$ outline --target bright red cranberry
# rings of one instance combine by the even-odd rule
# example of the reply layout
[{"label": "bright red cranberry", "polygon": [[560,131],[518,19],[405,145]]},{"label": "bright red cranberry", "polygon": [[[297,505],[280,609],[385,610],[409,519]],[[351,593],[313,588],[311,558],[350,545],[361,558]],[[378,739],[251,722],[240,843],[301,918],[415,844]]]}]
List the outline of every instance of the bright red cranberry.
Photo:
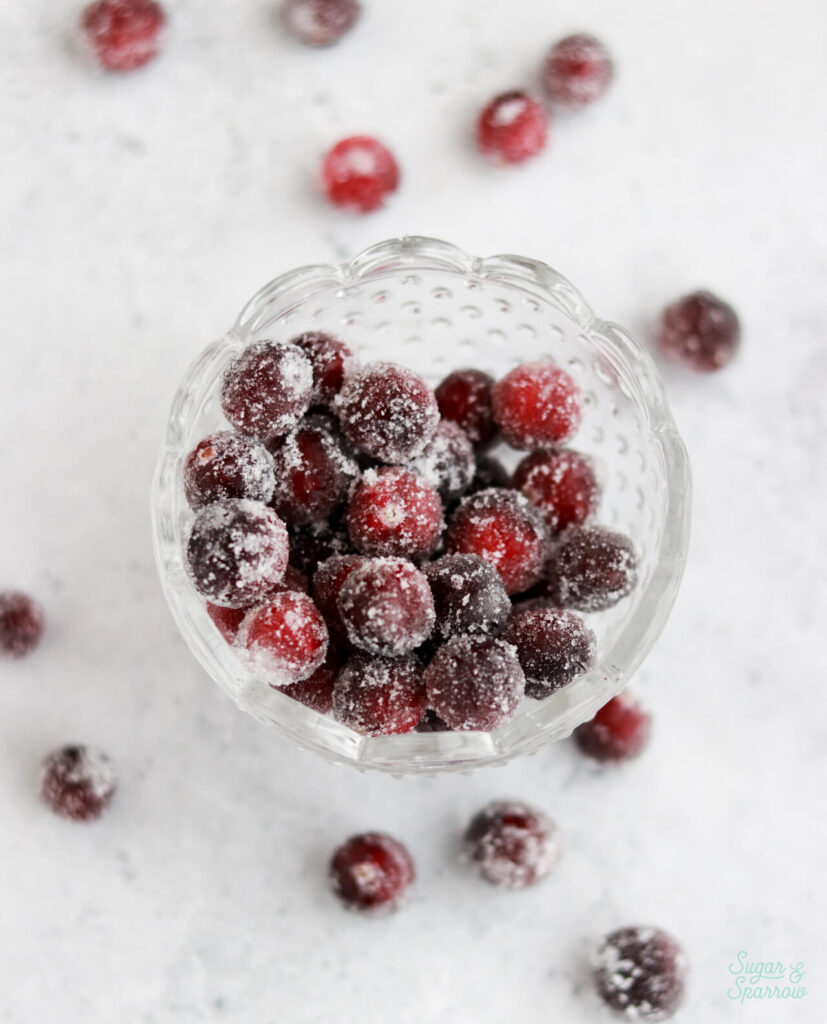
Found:
[{"label": "bright red cranberry", "polygon": [[476,470],[468,491],[469,495],[492,488],[509,488],[511,481],[510,474],[498,459],[487,455],[482,455],[477,458]]},{"label": "bright red cranberry", "polygon": [[509,594],[515,594],[528,589],[540,579],[547,555],[549,541],[547,528],[539,512],[520,494],[514,491],[492,488],[465,498],[451,518],[446,534],[446,548],[451,553],[475,554],[487,561],[498,571]]},{"label": "bright red cranberry", "polygon": [[445,639],[461,633],[497,634],[509,619],[511,604],[500,576],[494,567],[479,556],[472,554],[447,554],[422,568],[431,586],[436,612],[436,631]]},{"label": "bright red cranberry", "polygon": [[435,619],[433,598],[427,579],[412,563],[400,558],[378,558],[367,560],[348,575],[339,592],[338,609],[349,640],[355,646],[372,654],[394,657],[410,652],[420,645],[432,632]]},{"label": "bright red cranberry", "polygon": [[558,830],[552,820],[542,812],[524,803],[509,800],[492,802],[472,818],[464,837],[465,852],[485,879],[492,884],[511,889],[522,889],[537,883],[548,875],[559,859],[560,847]]},{"label": "bright red cranberry", "polygon": [[346,628],[338,611],[338,599],[342,586],[352,572],[366,562],[365,556],[351,554],[345,555],[334,555],[320,564],[313,578],[312,591],[313,599],[326,621],[330,635],[339,639],[347,638]]},{"label": "bright red cranberry", "polygon": [[288,561],[289,545],[286,528],[274,511],[261,503],[245,500],[233,499],[208,505],[199,511],[192,526],[187,546],[187,562],[191,579],[198,592],[215,604],[236,608],[248,607],[265,598],[283,578]]},{"label": "bright red cranberry", "polygon": [[612,606],[631,592],[637,581],[637,561],[634,548],[630,540],[623,535],[599,526],[572,527],[564,535],[549,559],[547,592],[557,603],[588,612],[604,610]]},{"label": "bright red cranberry", "polygon": [[612,60],[604,45],[594,37],[586,34],[575,34],[558,41],[551,49],[543,66],[542,79],[546,95],[553,101],[565,106],[578,107],[589,105],[602,97],[611,83],[614,73]]},{"label": "bright red cranberry", "polygon": [[309,677],[321,666],[325,659],[328,647],[328,631],[322,616],[311,599],[305,593],[283,592],[268,599],[268,604],[251,610],[245,617],[237,634],[236,645],[240,658],[252,674],[275,687],[289,686]]},{"label": "bright red cranberry", "polygon": [[636,702],[624,693],[612,699],[599,710],[593,719],[578,726],[574,732],[574,738],[580,751],[594,759],[602,762],[627,760],[640,754],[648,744],[651,727],[651,716]]},{"label": "bright red cranberry", "polygon": [[87,822],[99,818],[109,805],[117,788],[117,778],[113,763],[105,753],[94,747],[71,745],[59,749],[50,754],[43,763],[41,787],[41,796],[46,805],[56,814],[72,820]]},{"label": "bright red cranberry", "polygon": [[264,447],[253,439],[230,431],[223,431],[203,439],[188,455],[184,464],[183,479],[186,498],[192,508],[197,509],[213,502],[230,498],[246,498],[267,503],[272,496],[275,483],[272,457]]},{"label": "bright red cranberry", "polygon": [[280,688],[283,693],[314,711],[320,714],[326,714],[332,710],[333,704],[333,690],[337,676],[342,666],[342,659],[339,653],[331,644],[328,649],[327,657],[321,666],[308,678]]},{"label": "bright red cranberry", "polygon": [[685,992],[687,967],[685,954],[678,941],[661,929],[648,926],[628,926],[616,930],[605,937],[596,955],[594,974],[597,991],[604,1002],[619,1015],[631,1020],[646,1021],[662,1021],[672,1017],[682,1004]]},{"label": "bright red cranberry", "polygon": [[44,629],[44,614],[40,605],[32,598],[24,593],[13,591],[0,592],[0,657],[21,658],[33,651],[39,645]]},{"label": "bright red cranberry", "polygon": [[492,442],[496,434],[491,407],[491,390],[494,384],[493,378],[479,370],[469,368],[455,371],[447,376],[436,389],[435,393],[442,419],[454,423],[463,430],[476,450],[482,450]]},{"label": "bright red cranberry", "polygon": [[420,721],[415,728],[415,731],[419,733],[427,733],[452,731],[448,725],[433,711],[428,708]]},{"label": "bright red cranberry", "polygon": [[84,10],[82,18],[82,29],[100,64],[107,70],[122,72],[138,69],[154,59],[158,53],[161,34],[167,19],[160,5],[152,0],[97,0]]},{"label": "bright red cranberry", "polygon": [[600,496],[600,489],[591,461],[586,457],[574,451],[565,449],[557,451],[534,452],[525,457],[516,468],[513,479],[514,488],[521,491],[542,513],[551,531],[556,534],[573,525],[580,526],[596,511]]},{"label": "bright red cranberry", "polygon": [[282,6],[282,16],[284,24],[291,35],[300,42],[308,46],[325,47],[336,43],[353,28],[362,10],[357,0],[285,0]]},{"label": "bright red cranberry", "polygon": [[382,467],[378,470],[368,470],[352,494],[346,516],[350,539],[356,549],[366,555],[420,558],[434,551],[444,526],[442,504],[434,487],[415,473],[400,467]]},{"label": "bright red cranberry", "polygon": [[551,608],[536,608],[517,611],[510,619],[502,638],[514,646],[526,678],[525,695],[537,699],[544,699],[590,668],[594,660],[596,642],[594,634],[579,617],[566,610]]},{"label": "bright red cranberry", "polygon": [[310,362],[313,376],[313,386],[312,405],[328,406],[342,388],[346,376],[353,372],[356,366],[356,358],[351,348],[339,339],[322,332],[306,332],[293,339],[291,343],[300,348]]},{"label": "bright red cranberry", "polygon": [[322,562],[335,555],[353,553],[346,529],[339,521],[313,523],[290,529],[290,561],[304,574],[312,576]]},{"label": "bright red cranberry", "polygon": [[477,140],[480,151],[502,164],[516,164],[535,156],[545,149],[549,132],[549,118],[542,106],[526,94],[519,91],[512,91],[496,97],[482,110],[477,123]]},{"label": "bright red cranberry", "polygon": [[578,429],[582,415],[580,392],[572,378],[564,371],[548,362],[519,365],[495,385],[492,391],[492,405],[494,418],[507,442],[515,448],[533,451],[549,448],[572,437]]},{"label": "bright red cranberry", "polygon": [[500,640],[484,636],[461,635],[454,637],[440,647],[425,671],[424,677],[429,707],[453,729],[463,731],[489,731],[513,716],[524,692],[525,678],[513,647]]},{"label": "bright red cranberry", "polygon": [[376,139],[368,136],[353,136],[338,142],[325,156],[322,167],[322,181],[327,197],[334,205],[351,209],[363,213],[370,212],[382,206],[389,195],[397,189],[400,177],[398,166],[391,151]]},{"label": "bright red cranberry", "polygon": [[237,430],[264,441],[283,436],[299,421],[309,407],[312,395],[313,376],[310,362],[301,349],[295,345],[269,341],[260,341],[250,345],[237,356],[225,371],[221,389],[221,405],[227,418]]},{"label": "bright red cranberry", "polygon": [[740,346],[741,330],[737,315],[731,306],[708,291],[697,291],[678,300],[666,308],[661,316],[658,343],[664,354],[695,371],[709,372],[721,369],[731,361]]},{"label": "bright red cranberry", "polygon": [[350,658],[338,675],[334,688],[333,707],[336,719],[359,734],[368,736],[387,735],[411,732],[420,721],[427,707],[421,666],[414,656],[395,658],[376,657],[365,653],[357,653]]},{"label": "bright red cranberry", "polygon": [[351,837],[335,851],[330,866],[330,877],[335,894],[348,908],[374,915],[383,914],[398,910],[415,878],[414,864],[406,848],[398,841],[383,833],[366,833]]},{"label": "bright red cranberry", "polygon": [[442,500],[447,504],[454,502],[466,492],[472,481],[476,471],[476,464],[472,446],[467,436],[458,426],[450,421],[442,420],[438,426],[434,435],[419,455],[409,463],[409,467],[430,483],[436,490]]},{"label": "bright red cranberry", "polygon": [[368,455],[387,463],[400,464],[418,455],[435,433],[439,420],[439,412],[433,391],[421,377],[406,367],[386,362],[375,362],[368,365],[346,382],[336,401],[342,430],[346,437]]}]

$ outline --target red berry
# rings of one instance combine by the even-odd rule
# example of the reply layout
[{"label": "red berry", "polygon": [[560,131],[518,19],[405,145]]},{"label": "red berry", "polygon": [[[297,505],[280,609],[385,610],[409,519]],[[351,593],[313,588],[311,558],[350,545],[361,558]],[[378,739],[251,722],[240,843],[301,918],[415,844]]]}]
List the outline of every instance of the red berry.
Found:
[{"label": "red berry", "polygon": [[325,621],[309,596],[301,593],[283,592],[270,598],[267,605],[253,609],[245,616],[238,633],[235,645],[240,659],[252,674],[275,687],[287,686],[308,678],[321,666],[326,657],[328,645],[328,633]]},{"label": "red berry", "polygon": [[410,854],[400,842],[383,833],[367,833],[351,837],[335,851],[330,866],[330,877],[334,892],[348,908],[375,915],[391,912],[399,908],[415,878],[415,870]]},{"label": "red berry", "polygon": [[336,719],[361,735],[373,736],[405,733],[413,730],[422,718],[427,706],[421,666],[413,655],[393,659],[358,653],[350,658],[338,675],[334,688],[333,707]]},{"label": "red berry", "polygon": [[476,471],[476,465],[472,446],[467,436],[457,425],[444,419],[438,426],[434,435],[419,455],[409,463],[409,467],[432,485],[445,503],[449,504],[460,498],[469,487]]},{"label": "red berry", "polygon": [[427,733],[452,731],[448,725],[434,712],[428,708],[420,721],[415,728],[415,731],[419,733]]},{"label": "red berry", "polygon": [[325,156],[322,166],[322,181],[327,197],[334,205],[351,209],[363,213],[370,212],[382,206],[388,196],[398,188],[400,175],[396,161],[389,149],[376,139],[368,136],[354,136],[339,141]]},{"label": "red berry", "polygon": [[466,854],[477,867],[482,877],[492,884],[511,889],[522,889],[537,883],[548,875],[559,859],[560,849],[558,831],[553,821],[541,811],[517,801],[493,801],[472,819],[465,833],[464,842]]},{"label": "red berry", "polygon": [[352,572],[367,561],[362,555],[348,554],[332,556],[320,564],[313,578],[312,592],[314,601],[325,619],[330,634],[338,639],[346,638],[346,628],[338,611],[338,599],[342,586]]},{"label": "red berry", "polygon": [[320,714],[326,714],[332,710],[334,684],[341,667],[341,662],[337,652],[330,646],[324,663],[311,675],[305,679],[280,688],[283,693],[314,711]]},{"label": "red berry", "polygon": [[232,644],[236,638],[241,624],[249,608],[230,608],[217,605],[207,601],[206,606],[207,613],[213,623],[219,631],[222,637],[227,643]]},{"label": "red berry", "polygon": [[484,636],[461,635],[451,639],[439,649],[426,669],[424,675],[428,704],[452,729],[464,731],[489,731],[513,716],[523,694],[525,682],[524,675],[513,647],[497,639]]},{"label": "red berry", "polygon": [[600,490],[594,470],[589,459],[574,451],[564,449],[559,451],[535,452],[525,457],[516,468],[513,479],[513,487],[521,492],[541,511],[552,533],[559,533],[570,526],[581,526],[596,510],[600,496]]},{"label": "red berry", "polygon": [[334,44],[354,26],[361,12],[359,0],[285,0],[282,6],[282,16],[285,26],[291,35],[300,42],[308,46],[325,47]]},{"label": "red berry", "polygon": [[518,366],[495,385],[492,391],[492,405],[494,418],[501,430],[504,438],[513,447],[532,451],[545,449],[567,440],[575,434],[581,419],[581,402],[579,388],[568,374],[548,361]]},{"label": "red berry", "polygon": [[269,341],[260,341],[252,344],[242,351],[225,370],[221,388],[221,403],[225,415],[236,429],[264,441],[283,436],[299,421],[309,407],[312,395],[313,379],[311,364],[301,349],[295,345]]},{"label": "red berry", "polygon": [[157,56],[161,33],[166,21],[166,17],[160,5],[152,0],[97,0],[84,10],[82,18],[82,29],[100,64],[108,70],[121,72],[134,70],[145,65]]},{"label": "red berry", "polygon": [[598,994],[607,1005],[619,1015],[631,1020],[646,1021],[663,1021],[673,1016],[683,1001],[686,983],[686,956],[680,944],[670,935],[659,928],[644,926],[629,926],[618,929],[606,936],[596,955],[594,974]]},{"label": "red berry", "polygon": [[398,558],[378,558],[367,560],[348,575],[339,592],[338,609],[349,640],[355,646],[372,654],[394,657],[410,652],[420,645],[431,633],[435,619],[433,598],[427,579],[411,562]]},{"label": "red berry", "polygon": [[425,566],[423,570],[431,586],[436,612],[436,631],[445,639],[461,633],[497,633],[505,624],[511,612],[511,604],[500,576],[494,567],[477,555],[469,554],[448,554]]},{"label": "red berry", "polygon": [[350,539],[356,549],[366,555],[421,558],[434,550],[444,527],[443,512],[439,496],[433,486],[416,474],[401,467],[382,467],[378,470],[367,470],[354,491],[349,503],[346,518]]},{"label": "red berry", "polygon": [[740,346],[741,332],[739,320],[733,308],[710,292],[699,291],[678,300],[666,308],[662,314],[658,339],[658,343],[663,353],[693,370],[703,372],[716,371],[726,366],[732,359]]},{"label": "red berry", "polygon": [[538,154],[546,147],[549,129],[549,118],[542,106],[523,92],[513,91],[495,97],[482,111],[477,122],[477,141],[481,151],[501,163],[517,164]]},{"label": "red berry", "polygon": [[100,817],[111,801],[117,788],[117,778],[113,764],[106,754],[94,747],[70,745],[54,751],[44,760],[42,773],[41,796],[46,805],[56,814],[77,821],[89,822]]},{"label": "red berry", "polygon": [[594,634],[579,617],[563,609],[547,608],[521,609],[511,617],[502,638],[514,646],[526,678],[525,695],[537,699],[544,699],[590,668],[594,660],[596,642]]},{"label": "red berry", "polygon": [[33,651],[40,642],[44,627],[44,614],[40,604],[24,593],[13,591],[0,592],[0,657],[21,658]]},{"label": "red berry", "polygon": [[548,564],[547,592],[557,603],[588,612],[607,609],[629,594],[637,583],[637,561],[633,545],[627,537],[602,526],[570,527],[553,551]]},{"label": "red berry", "polygon": [[614,73],[612,61],[608,52],[602,43],[592,36],[585,34],[575,34],[558,41],[551,49],[543,66],[542,79],[545,92],[550,99],[562,105],[577,107],[589,105],[603,96],[611,83]]},{"label": "red berry", "polygon": [[578,726],[574,732],[574,738],[581,752],[598,761],[620,761],[635,757],[643,751],[648,743],[651,726],[651,716],[627,695],[621,695],[612,699],[599,710],[593,719]]},{"label": "red berry", "polygon": [[251,438],[229,431],[223,431],[203,439],[188,455],[184,464],[183,479],[186,498],[192,508],[196,509],[213,502],[230,498],[246,498],[267,503],[272,496],[275,482],[272,457],[264,447]]},{"label": "red berry", "polygon": [[290,533],[290,562],[307,575],[312,576],[322,562],[335,555],[353,553],[345,528],[337,521],[332,523],[319,522],[291,528]]},{"label": "red berry", "polygon": [[469,489],[469,493],[474,494],[492,488],[509,488],[511,481],[510,475],[499,460],[487,455],[482,455],[477,458],[476,470]]},{"label": "red berry", "polygon": [[491,392],[494,382],[493,378],[479,370],[469,368],[458,370],[448,375],[436,389],[435,393],[440,413],[443,419],[454,423],[464,431],[476,450],[482,450],[493,441],[496,431],[491,409]]},{"label": "red berry", "polygon": [[356,357],[348,345],[329,334],[318,332],[306,332],[293,339],[291,343],[300,348],[310,362],[313,376],[313,386],[312,405],[329,405],[342,388],[346,376],[356,369]]}]

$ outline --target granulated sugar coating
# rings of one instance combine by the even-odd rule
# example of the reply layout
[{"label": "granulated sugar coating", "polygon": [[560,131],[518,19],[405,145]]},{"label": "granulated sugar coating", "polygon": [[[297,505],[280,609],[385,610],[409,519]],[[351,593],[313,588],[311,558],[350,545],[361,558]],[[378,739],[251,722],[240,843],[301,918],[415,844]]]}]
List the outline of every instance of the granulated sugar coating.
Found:
[{"label": "granulated sugar coating", "polygon": [[491,399],[494,419],[507,442],[514,447],[531,451],[547,449],[570,439],[577,432],[582,416],[580,392],[570,375],[550,362],[537,362],[516,367],[493,387]]},{"label": "granulated sugar coating", "polygon": [[424,566],[423,570],[431,586],[436,612],[436,632],[444,639],[463,633],[496,634],[506,623],[511,612],[511,603],[499,574],[494,567],[476,554],[448,554]]},{"label": "granulated sugar coating", "polygon": [[385,834],[374,832],[353,836],[336,850],[330,865],[330,880],[335,894],[348,908],[374,916],[389,913],[399,908],[415,878],[414,864],[410,855],[402,843]]},{"label": "granulated sugar coating", "polygon": [[545,93],[552,101],[564,106],[575,107],[587,106],[602,97],[611,83],[613,76],[613,65],[608,52],[603,44],[594,37],[586,34],[575,34],[560,40],[551,49],[542,68],[542,82]]},{"label": "granulated sugar coating", "polygon": [[28,595],[21,592],[8,591],[0,593],[0,657],[21,658],[33,651],[40,642],[44,627],[44,613],[40,605]]},{"label": "granulated sugar coating", "polygon": [[346,518],[350,539],[356,549],[362,554],[378,556],[394,556],[418,559],[426,556],[434,550],[444,527],[442,503],[432,484],[415,473],[402,467],[381,467],[367,470],[354,490],[349,503]]},{"label": "granulated sugar coating", "polygon": [[328,648],[328,652],[324,663],[306,679],[281,687],[283,693],[314,711],[320,714],[326,714],[332,710],[333,704],[333,690],[336,678],[341,667],[340,657],[331,644]]},{"label": "granulated sugar coating", "polygon": [[441,420],[434,435],[420,454],[407,465],[433,486],[445,504],[453,503],[464,494],[470,485],[476,470],[473,448],[470,441],[460,427],[447,420]]},{"label": "granulated sugar coating", "polygon": [[610,607],[629,594],[637,582],[637,560],[632,542],[623,535],[600,526],[573,527],[565,533],[549,559],[547,593],[556,603],[587,612],[599,611]]},{"label": "granulated sugar coating", "polygon": [[559,860],[561,850],[558,831],[552,820],[542,812],[526,804],[516,801],[493,801],[471,820],[464,837],[464,852],[486,880],[492,884],[511,889],[522,889],[537,883],[547,876]]},{"label": "granulated sugar coating", "polygon": [[480,113],[477,124],[477,143],[482,152],[499,163],[508,164],[520,163],[540,153],[546,147],[549,130],[549,117],[541,105],[523,92],[515,91],[496,96]]},{"label": "granulated sugar coating", "polygon": [[72,820],[86,822],[98,819],[111,801],[117,788],[117,779],[114,765],[108,756],[96,747],[69,745],[53,752],[45,759],[42,770],[41,795],[44,802],[54,813]]},{"label": "granulated sugar coating", "polygon": [[451,372],[437,387],[435,393],[442,420],[453,422],[462,429],[476,450],[483,450],[493,441],[497,430],[493,420],[490,394],[495,380],[489,375],[472,367]]},{"label": "granulated sugar coating", "polygon": [[357,653],[350,658],[336,679],[333,699],[334,713],[337,720],[361,735],[371,736],[404,733],[413,730],[422,719],[427,706],[421,665],[416,657],[386,658]]},{"label": "granulated sugar coating", "polygon": [[323,47],[333,45],[354,26],[361,12],[360,4],[355,0],[284,0],[281,9],[282,19],[289,33],[300,42],[309,46]]},{"label": "granulated sugar coating", "polygon": [[155,0],[97,0],[84,10],[81,23],[83,34],[101,66],[109,71],[124,72],[135,70],[147,64],[157,56],[166,18],[163,9]]},{"label": "granulated sugar coating", "polygon": [[313,384],[312,405],[328,406],[339,392],[346,378],[356,370],[357,360],[351,348],[341,340],[329,334],[321,332],[306,332],[293,339],[291,343],[300,348],[310,362],[313,376]]},{"label": "granulated sugar coating", "polygon": [[313,374],[310,361],[297,345],[265,340],[253,343],[243,350],[225,370],[221,387],[221,403],[225,416],[237,430],[265,441],[285,435],[309,409],[313,391]]},{"label": "granulated sugar coating", "polygon": [[346,628],[338,609],[338,600],[340,591],[348,576],[357,568],[366,562],[366,558],[360,554],[333,555],[320,564],[313,577],[312,594],[315,603],[325,619],[331,636],[340,639],[346,639]]},{"label": "granulated sugar coating", "polygon": [[185,459],[183,475],[184,488],[188,503],[194,510],[210,503],[230,498],[244,498],[267,503],[273,495],[275,480],[272,455],[262,445],[250,437],[230,431],[222,431],[201,440]]},{"label": "granulated sugar coating", "polygon": [[600,497],[600,490],[591,461],[586,457],[574,451],[565,449],[557,451],[535,452],[525,457],[516,468],[513,478],[513,486],[526,496],[542,513],[551,531],[556,534],[573,525],[580,526],[596,511]]},{"label": "granulated sugar coating", "polygon": [[320,563],[334,555],[354,553],[345,527],[338,520],[329,522],[310,523],[305,526],[293,527],[289,530],[290,546],[290,563],[306,575],[312,576]]},{"label": "granulated sugar coating", "polygon": [[648,744],[651,728],[651,716],[627,694],[620,694],[603,706],[591,720],[580,725],[574,731],[573,736],[579,750],[587,756],[600,762],[623,761],[638,756]]},{"label": "granulated sugar coating", "polygon": [[311,676],[324,662],[328,647],[328,631],[323,618],[309,596],[295,592],[284,592],[269,599],[267,605],[251,610],[242,621],[235,643],[239,659],[253,675],[275,687],[288,686]]},{"label": "granulated sugar coating", "polygon": [[594,965],[594,976],[598,994],[609,1007],[627,1020],[653,1022],[670,1019],[679,1008],[684,998],[686,984],[687,964],[683,949],[673,937],[659,928],[644,926],[626,926],[607,935],[597,952]]},{"label": "granulated sugar coating", "polygon": [[712,372],[723,368],[731,361],[740,346],[741,332],[739,320],[732,306],[708,291],[699,291],[683,297],[670,305],[662,313],[658,337],[658,344],[662,352],[690,369],[701,372]]},{"label": "granulated sugar coating", "polygon": [[511,617],[502,638],[514,645],[526,678],[525,695],[539,700],[546,698],[590,668],[594,660],[596,645],[595,635],[585,624],[581,618],[566,610],[549,607],[517,610]]}]

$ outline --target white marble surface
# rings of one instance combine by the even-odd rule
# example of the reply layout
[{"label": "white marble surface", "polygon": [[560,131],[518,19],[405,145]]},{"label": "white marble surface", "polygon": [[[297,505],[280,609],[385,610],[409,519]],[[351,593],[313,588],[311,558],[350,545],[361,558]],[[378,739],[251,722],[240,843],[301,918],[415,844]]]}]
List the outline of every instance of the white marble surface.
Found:
[{"label": "white marble surface", "polygon": [[[0,2],[0,305],[0,428],[3,437],[0,584],[32,589],[48,606],[49,638],[29,661],[0,668],[0,1021],[16,1024],[204,1021],[483,1024],[606,1020],[584,983],[582,957],[589,941],[619,923],[661,923],[683,939],[694,967],[685,1022],[825,1020],[825,697],[824,679],[827,332],[823,285],[827,274],[824,6],[814,0],[790,4],[512,0],[498,7],[468,0],[370,1],[361,29],[336,51],[308,53],[281,37],[266,2],[169,0],[175,25],[166,56],[147,72],[116,80],[91,73],[65,42],[78,8],[74,0]],[[348,256],[373,241],[407,232],[440,235],[482,255],[505,250],[543,258],[574,279],[601,314],[647,336],[658,307],[681,291],[707,284],[741,311],[747,336],[739,362],[713,380],[667,370],[667,386],[695,465],[695,530],[685,584],[669,626],[636,682],[656,718],[653,744],[642,760],[619,771],[595,771],[563,743],[525,761],[463,777],[397,781],[330,767],[243,717],[203,674],[175,632],[154,574],[147,513],[149,480],[176,378],[262,282],[293,265]],[[599,32],[616,53],[621,73],[610,99],[590,114],[559,119],[550,153],[521,172],[484,168],[466,141],[475,109],[493,93],[530,79],[545,43],[577,27]],[[554,877],[532,893],[502,894],[467,876],[452,856],[458,829],[484,800],[510,794],[538,802],[560,822],[568,850]],[[345,834],[371,826],[407,840],[420,867],[413,903],[393,920],[364,922],[341,912],[322,882],[328,852]],[[404,166],[404,188],[388,211],[354,220],[324,206],[310,185],[319,154],[338,136],[373,131],[389,140]],[[119,761],[123,788],[108,817],[90,828],[59,822],[36,802],[37,761],[50,747],[70,739],[100,744]],[[794,1004],[730,1002],[727,966],[742,948],[754,958],[805,962],[808,997]]]}]

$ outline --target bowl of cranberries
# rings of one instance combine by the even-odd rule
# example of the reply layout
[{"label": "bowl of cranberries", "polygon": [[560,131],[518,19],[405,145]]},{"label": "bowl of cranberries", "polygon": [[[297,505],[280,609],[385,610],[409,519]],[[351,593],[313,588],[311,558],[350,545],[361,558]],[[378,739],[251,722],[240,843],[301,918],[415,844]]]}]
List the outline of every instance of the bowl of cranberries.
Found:
[{"label": "bowl of cranberries", "polygon": [[203,351],[176,393],[153,486],[154,548],[166,597],[183,636],[206,670],[244,711],[331,760],[399,774],[467,769],[509,759],[569,734],[621,691],[651,648],[667,619],[682,576],[689,536],[690,480],[688,461],[651,359],[622,329],[598,319],[571,283],[541,262],[508,255],[479,260],[440,240],[410,237],[376,244],[347,264],[304,267],[275,279],[249,301],[227,335]]}]

